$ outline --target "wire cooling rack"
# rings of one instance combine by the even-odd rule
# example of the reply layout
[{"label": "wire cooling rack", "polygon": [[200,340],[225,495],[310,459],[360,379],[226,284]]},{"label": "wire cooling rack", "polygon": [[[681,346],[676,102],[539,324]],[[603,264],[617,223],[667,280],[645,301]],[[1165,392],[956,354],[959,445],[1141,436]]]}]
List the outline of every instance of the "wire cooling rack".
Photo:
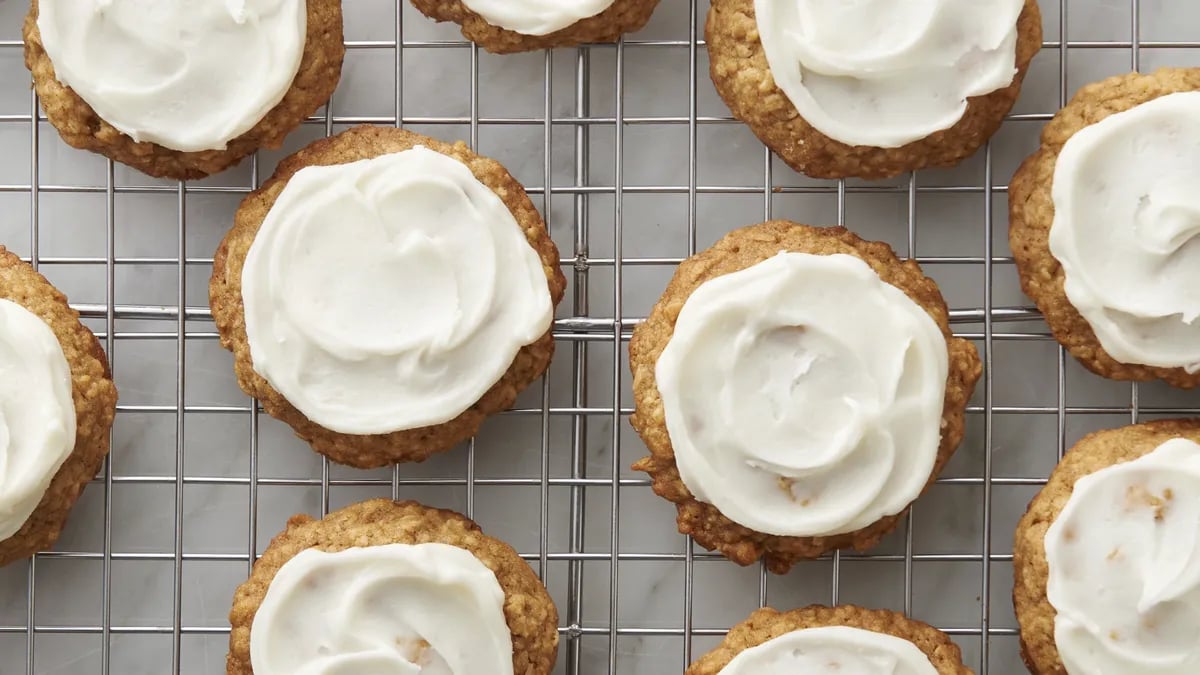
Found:
[{"label": "wire cooling rack", "polygon": [[[489,56],[394,0],[345,0],[348,51],[343,81],[330,107],[290,137],[286,147],[212,179],[185,184],[156,181],[63,145],[40,113],[21,60],[20,24],[26,8],[20,0],[0,0],[0,241],[33,262],[70,297],[105,344],[122,394],[109,463],[84,494],[57,549],[0,570],[0,674],[222,674],[231,593],[290,513],[322,513],[371,496],[410,498],[463,511],[517,548],[546,580],[560,610],[560,675],[679,673],[754,608],[844,602],[903,610],[952,634],[977,673],[1021,673],[1010,595],[1011,532],[1020,513],[1068,445],[1087,431],[1156,416],[1197,414],[1197,397],[1155,384],[1139,386],[1102,381],[1066,359],[1020,293],[1006,241],[1006,183],[1021,159],[1035,148],[1040,127],[1080,85],[1107,75],[1165,65],[1200,65],[1200,8],[1188,0],[1042,0],[1047,42],[1033,65],[1017,108],[987,148],[961,166],[883,182],[815,181],[778,164],[722,106],[707,78],[703,0],[664,0],[649,28],[621,43],[506,57]],[[693,546],[675,530],[673,512],[628,465],[646,451],[630,428],[626,342],[680,260],[733,228],[772,217],[848,226],[919,260],[944,289],[958,332],[977,343],[988,367],[970,408],[968,435],[951,465],[898,532],[868,554],[842,554],[801,564],[785,577],[736,566]],[[205,306],[211,256],[240,201],[288,151],[356,123],[397,124],[444,139],[463,139],[509,166],[546,214],[571,285],[555,326],[558,351],[549,375],[467,446],[421,464],[364,473],[327,464],[239,392]]]}]

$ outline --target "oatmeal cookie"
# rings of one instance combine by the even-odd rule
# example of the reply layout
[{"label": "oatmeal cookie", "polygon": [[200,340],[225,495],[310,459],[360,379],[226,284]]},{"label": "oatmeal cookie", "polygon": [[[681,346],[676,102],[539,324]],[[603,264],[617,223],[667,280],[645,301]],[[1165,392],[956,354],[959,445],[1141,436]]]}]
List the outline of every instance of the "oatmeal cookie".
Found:
[{"label": "oatmeal cookie", "polygon": [[685,301],[706,281],[756,265],[784,251],[822,255],[845,254],[862,259],[886,283],[899,289],[930,315],[945,338],[948,352],[948,369],[937,458],[927,486],[933,482],[963,438],[966,406],[981,372],[981,363],[973,343],[951,336],[947,307],[935,283],[925,276],[914,261],[901,261],[887,244],[863,240],[844,228],[818,228],[785,221],[773,221],[732,231],[711,248],[683,262],[645,322],[638,326],[629,345],[635,404],[631,422],[651,453],[634,464],[633,469],[649,473],[655,493],[677,505],[679,529],[705,548],[718,551],[738,564],[747,565],[761,558],[776,573],[786,572],[795,562],[841,548],[868,549],[896,527],[905,511],[883,518],[859,530],[837,535],[810,537],[778,536],[758,532],[732,521],[711,504],[698,500],[681,479],[667,426],[656,374],[657,363],[673,334]]},{"label": "oatmeal cookie", "polygon": [[472,11],[460,0],[412,0],[413,5],[426,16],[439,22],[453,22],[460,25],[463,36],[492,53],[504,54],[573,46],[588,43],[614,41],[624,34],[639,31],[648,21],[660,0],[618,0],[597,15],[583,19],[569,26],[545,35],[527,35],[493,25],[477,13]]},{"label": "oatmeal cookie", "polygon": [[1016,530],[1013,553],[1013,600],[1020,631],[1022,657],[1031,672],[1037,675],[1067,675],[1055,641],[1055,621],[1057,612],[1047,597],[1047,587],[1050,571],[1046,553],[1046,534],[1073,494],[1076,482],[1083,477],[1109,467],[1137,459],[1153,451],[1168,441],[1179,437],[1200,443],[1200,420],[1158,420],[1089,434],[1076,443],[1053,471],[1046,484],[1030,503]]},{"label": "oatmeal cookie", "polygon": [[531,567],[507,544],[484,534],[474,522],[453,511],[431,508],[412,501],[396,502],[384,499],[376,499],[347,506],[317,521],[305,515],[292,516],[284,531],[275,537],[254,566],[250,578],[236,590],[230,615],[231,630],[227,675],[251,675],[253,671],[250,658],[251,627],[275,575],[288,561],[307,548],[336,553],[350,548],[403,544],[441,543],[466,550],[493,572],[504,594],[503,612],[511,635],[513,651],[513,672],[522,675],[548,675],[554,666],[558,645],[557,611],[545,588]]},{"label": "oatmeal cookie", "polygon": [[51,548],[59,537],[70,511],[84,488],[96,475],[109,451],[109,434],[115,417],[117,393],[103,348],[94,334],[80,323],[78,313],[69,307],[66,297],[28,264],[0,245],[0,298],[16,303],[44,321],[57,337],[71,372],[72,396],[76,414],[76,432],[74,449],[57,471],[42,499],[17,533],[0,542],[0,566]]},{"label": "oatmeal cookie", "polygon": [[284,98],[250,130],[231,140],[224,150],[178,151],[150,142],[138,142],[103,119],[74,90],[60,82],[43,43],[38,26],[39,2],[34,0],[24,24],[25,64],[32,74],[35,88],[48,119],[69,146],[98,153],[154,177],[178,179],[198,179],[223,171],[261,148],[275,149],[281,146],[284,138],[330,99],[339,81],[344,54],[341,0],[307,0],[306,40],[298,72]]},{"label": "oatmeal cookie", "polygon": [[1170,94],[1200,90],[1200,68],[1163,68],[1151,74],[1134,73],[1116,76],[1084,86],[1042,131],[1040,148],[1025,160],[1012,179],[1009,190],[1010,223],[1009,240],[1024,292],[1035,302],[1054,336],[1082,365],[1097,375],[1118,380],[1146,381],[1160,379],[1174,386],[1190,388],[1200,384],[1200,372],[1189,373],[1185,367],[1159,367],[1118,361],[1104,349],[1091,325],[1068,298],[1065,289],[1066,275],[1062,264],[1051,253],[1049,240],[1055,214],[1052,190],[1057,160],[1068,140],[1083,129],[1113,115]]},{"label": "oatmeal cookie", "polygon": [[565,290],[565,278],[559,266],[559,255],[539,214],[521,186],[498,162],[475,154],[462,143],[450,144],[395,128],[360,126],[328,139],[316,142],[281,162],[272,178],[243,201],[232,228],[216,251],[210,287],[210,302],[223,347],[233,351],[238,382],[246,393],[259,399],[268,413],[290,425],[299,437],[309,442],[315,450],[337,462],[361,468],[371,468],[402,461],[418,461],[451,448],[474,435],[487,417],[510,407],[521,392],[544,373],[553,355],[554,343],[551,331],[519,351],[506,373],[476,403],[450,421],[436,425],[381,434],[359,435],[335,432],[308,419],[255,370],[247,337],[242,288],[243,268],[252,243],[270,209],[293,175],[307,166],[344,164],[423,146],[464,163],[480,182],[497,194],[516,219],[527,241],[540,258],[553,306],[558,304]]},{"label": "oatmeal cookie", "polygon": [[746,123],[759,139],[794,170],[816,178],[859,177],[869,179],[886,178],[922,168],[953,166],[975,152],[996,132],[1018,97],[1023,78],[1042,41],[1041,17],[1036,0],[1027,0],[1018,20],[1016,56],[1017,72],[1009,86],[971,99],[961,119],[951,127],[899,147],[889,148],[846,144],[826,136],[801,117],[794,104],[773,79],[760,36],[755,13],[755,0],[713,0],[707,21],[706,33],[712,81],[734,117]]},{"label": "oatmeal cookie", "polygon": [[971,671],[962,662],[961,650],[948,635],[925,623],[908,618],[894,611],[866,609],[851,605],[843,605],[832,607],[815,605],[782,613],[771,608],[759,609],[729,631],[720,646],[706,654],[688,668],[685,675],[717,675],[741,652],[793,631],[830,626],[845,626],[893,636],[911,642],[927,657],[939,675],[971,675]]}]

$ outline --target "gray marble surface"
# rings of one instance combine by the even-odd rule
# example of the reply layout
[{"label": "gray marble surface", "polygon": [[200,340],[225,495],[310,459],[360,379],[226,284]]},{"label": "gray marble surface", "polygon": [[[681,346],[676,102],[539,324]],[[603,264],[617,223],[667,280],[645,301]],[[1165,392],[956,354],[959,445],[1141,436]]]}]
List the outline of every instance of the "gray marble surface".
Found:
[{"label": "gray marble surface", "polygon": [[[665,0],[649,26],[624,46],[495,57],[461,46],[454,27],[436,26],[396,0],[345,0],[349,54],[331,112],[335,131],[362,119],[394,124],[398,104],[410,128],[445,139],[476,139],[478,151],[501,159],[531,190],[561,248],[572,287],[558,315],[611,321],[619,299],[622,319],[643,317],[691,242],[702,248],[730,229],[774,216],[821,224],[844,224],[923,259],[955,310],[1027,305],[1007,256],[1005,184],[1020,160],[1034,148],[1042,121],[1082,84],[1132,68],[1131,3],[1127,0],[1043,0],[1048,47],[1036,58],[1015,113],[984,152],[954,168],[886,182],[838,184],[800,177],[766,155],[751,133],[731,121],[708,81],[704,47],[695,49],[696,81],[690,80],[692,23],[702,27],[707,1]],[[1021,672],[1010,602],[1011,530],[1037,485],[1053,467],[1057,452],[1089,430],[1128,423],[1133,400],[1146,419],[1165,407],[1197,407],[1197,394],[1103,381],[1064,359],[1041,321],[995,324],[989,378],[976,397],[966,440],[940,483],[917,503],[911,523],[872,552],[885,558],[813,561],[779,578],[696,551],[690,561],[672,512],[628,466],[645,451],[623,414],[631,404],[623,345],[564,329],[547,384],[524,394],[515,411],[490,421],[473,445],[396,471],[397,495],[471,513],[490,533],[509,540],[543,572],[566,627],[557,673],[676,674],[762,601],[781,608],[835,601],[910,610],[913,616],[957,632],[969,664],[999,675]],[[96,331],[116,330],[111,355],[122,396],[108,477],[87,488],[55,553],[0,569],[0,673],[161,675],[172,671],[200,675],[223,673],[230,594],[287,516],[392,493],[392,472],[327,467],[280,423],[252,412],[207,321],[188,321],[181,368],[175,319],[141,320],[121,313],[113,326],[90,319]],[[0,0],[0,243],[41,262],[41,270],[80,304],[108,303],[106,257],[114,251],[115,306],[178,306],[204,308],[211,256],[242,196],[280,157],[327,133],[322,121],[293,133],[283,148],[221,175],[180,188],[64,146],[48,123],[30,123],[33,102],[19,44],[24,2]],[[1200,51],[1177,43],[1200,39],[1200,9],[1190,0],[1142,0],[1137,67],[1200,65]],[[989,236],[995,257],[991,302],[983,293]],[[611,589],[612,523],[619,523],[617,589]],[[700,120],[694,158],[688,148],[691,97]],[[993,631],[985,665],[979,633],[985,613]],[[1060,7],[1067,8],[1065,38],[1078,46],[1060,51]],[[618,111],[624,119],[620,172],[616,171]],[[612,260],[619,240],[622,260],[619,289]],[[624,482],[613,509],[613,466]],[[692,161],[699,187],[693,203],[688,188]],[[982,554],[992,554],[986,598]],[[957,329],[981,337],[982,325],[960,324]],[[406,44],[400,56],[391,45],[401,29]],[[188,262],[182,273],[175,263],[182,245]],[[609,633],[618,632],[611,666]]]}]

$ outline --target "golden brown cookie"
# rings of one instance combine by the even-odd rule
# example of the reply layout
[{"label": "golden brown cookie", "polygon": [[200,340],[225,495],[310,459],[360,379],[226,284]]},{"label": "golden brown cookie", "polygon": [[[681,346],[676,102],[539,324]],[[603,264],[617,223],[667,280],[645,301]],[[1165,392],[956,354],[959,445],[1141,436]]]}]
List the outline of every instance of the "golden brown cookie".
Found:
[{"label": "golden brown cookie", "polygon": [[0,542],[0,566],[51,548],[57,540],[72,508],[86,484],[95,477],[109,451],[109,433],[115,417],[117,394],[102,346],[94,334],[80,323],[78,313],[70,308],[66,297],[28,264],[0,245],[0,297],[15,303],[41,318],[52,330],[58,339],[71,370],[73,399],[77,420],[75,448],[59,469],[39,504],[17,533]]},{"label": "golden brown cookie", "polygon": [[229,142],[226,149],[185,152],[174,150],[149,142],[137,142],[99,117],[93,109],[70,88],[58,81],[53,66],[43,46],[37,23],[39,0],[33,0],[24,24],[25,62],[33,77],[35,87],[48,120],[57,128],[63,140],[72,147],[92,151],[133,167],[151,176],[178,179],[195,179],[218,173],[236,164],[260,148],[279,148],[286,136],[330,99],[339,81],[344,54],[341,0],[307,0],[307,34],[301,64],[290,89],[279,103],[253,128]]},{"label": "golden brown cookie", "polygon": [[268,413],[290,425],[297,435],[334,461],[364,469],[405,461],[420,461],[437,452],[447,450],[474,435],[486,417],[510,408],[520,392],[544,373],[554,352],[552,332],[520,350],[506,373],[479,401],[451,421],[432,426],[375,435],[355,435],[333,432],[309,420],[254,370],[246,332],[241,282],[243,266],[252,243],[267,214],[290,178],[305,166],[342,164],[407,150],[420,145],[456,159],[468,166],[476,178],[499,196],[520,225],[528,241],[540,256],[554,306],[561,300],[566,282],[559,265],[559,255],[542,219],[522,187],[498,162],[474,154],[461,142],[453,145],[396,128],[361,126],[310,145],[280,162],[274,175],[261,188],[247,197],[239,208],[234,225],[216,252],[210,287],[211,309],[224,347],[234,352],[236,376],[243,391],[259,399]]},{"label": "golden brown cookie", "polygon": [[1078,131],[1111,115],[1171,93],[1200,90],[1200,68],[1163,68],[1151,74],[1134,73],[1112,77],[1083,87],[1043,130],[1039,150],[1026,159],[1013,177],[1009,190],[1010,222],[1010,243],[1024,291],[1037,305],[1055,338],[1084,366],[1098,375],[1112,379],[1143,381],[1159,379],[1178,387],[1191,388],[1200,384],[1200,373],[1189,374],[1183,367],[1168,368],[1118,362],[1104,350],[1090,325],[1069,301],[1064,290],[1065,274],[1061,265],[1049,250],[1049,234],[1054,218],[1052,187],[1057,158],[1067,141]]},{"label": "golden brown cookie", "polygon": [[599,14],[579,21],[565,28],[546,35],[527,35],[495,26],[465,6],[461,0],[412,0],[413,5],[426,16],[439,22],[453,22],[459,24],[463,35],[491,53],[504,54],[572,46],[589,43],[614,41],[624,34],[638,31],[648,22],[659,0],[616,0],[610,7]]},{"label": "golden brown cookie", "polygon": [[873,610],[850,605],[830,607],[815,605],[782,613],[771,608],[759,609],[729,631],[720,646],[700,658],[687,669],[686,675],[717,675],[740,652],[796,630],[829,626],[846,626],[891,635],[911,642],[927,656],[940,675],[971,675],[972,671],[963,664],[960,648],[944,633],[929,625],[889,610]]},{"label": "golden brown cookie", "polygon": [[276,536],[254,566],[250,578],[236,590],[230,615],[231,631],[227,675],[251,675],[250,644],[252,622],[274,576],[286,562],[303,550],[313,548],[328,552],[336,552],[355,547],[401,544],[443,543],[469,551],[494,573],[505,594],[504,613],[512,637],[514,673],[525,675],[549,675],[554,664],[558,645],[557,611],[544,586],[532,569],[508,544],[485,535],[473,521],[453,511],[429,508],[413,501],[395,502],[382,498],[347,506],[317,521],[303,514],[291,517],[284,532]]},{"label": "golden brown cookie", "polygon": [[1149,453],[1168,440],[1181,437],[1200,443],[1200,420],[1178,420],[1153,421],[1089,434],[1076,443],[1053,471],[1046,484],[1029,505],[1016,530],[1013,554],[1014,576],[1013,601],[1019,625],[1023,660],[1034,675],[1067,675],[1054,640],[1056,610],[1046,597],[1049,572],[1045,549],[1046,532],[1070,499],[1076,482],[1082,477],[1111,466],[1136,459]]},{"label": "golden brown cookie", "polygon": [[956,125],[898,148],[847,145],[823,135],[802,118],[785,93],[774,83],[758,32],[753,0],[712,0],[705,30],[710,60],[710,74],[717,90],[734,116],[748,125],[758,138],[794,170],[816,178],[884,178],[923,168],[953,166],[979,149],[998,129],[1015,102],[1030,61],[1042,45],[1041,15],[1036,0],[1027,0],[1018,21],[1017,72],[1010,86],[970,100],[966,112]]},{"label": "golden brown cookie", "polygon": [[656,363],[672,336],[678,316],[688,297],[705,281],[753,266],[785,250],[821,255],[848,254],[864,260],[887,283],[898,288],[929,313],[947,340],[949,366],[939,449],[930,485],[946,464],[963,437],[965,408],[981,372],[981,363],[973,343],[951,336],[947,307],[935,283],[924,275],[915,261],[900,261],[886,243],[865,241],[844,228],[818,228],[785,221],[772,221],[733,231],[710,248],[684,261],[645,322],[636,328],[629,347],[636,409],[630,420],[651,453],[632,466],[651,475],[654,492],[677,505],[679,530],[709,550],[715,549],[738,564],[747,565],[762,557],[771,571],[784,574],[797,560],[813,558],[839,548],[869,549],[897,525],[905,512],[884,518],[856,532],[820,537],[793,537],[769,535],[746,528],[726,518],[715,506],[696,500],[680,478],[656,380]]}]

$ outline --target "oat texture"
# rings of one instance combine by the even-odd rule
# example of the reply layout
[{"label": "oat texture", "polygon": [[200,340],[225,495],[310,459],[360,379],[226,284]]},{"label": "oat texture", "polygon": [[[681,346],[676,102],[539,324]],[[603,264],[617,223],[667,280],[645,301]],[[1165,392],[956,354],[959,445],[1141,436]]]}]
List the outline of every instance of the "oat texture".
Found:
[{"label": "oat texture", "polygon": [[399,502],[377,499],[347,506],[317,521],[305,515],[292,516],[284,531],[275,537],[253,568],[250,578],[236,590],[230,615],[231,631],[227,675],[252,675],[250,644],[253,620],[274,576],[285,563],[303,550],[311,548],[332,552],[358,547],[398,544],[443,543],[467,550],[494,572],[505,594],[504,613],[512,637],[514,673],[518,675],[548,675],[554,666],[558,645],[557,611],[547,591],[529,565],[507,544],[484,534],[474,522],[455,512],[427,507],[413,501]]},{"label": "oat texture", "polygon": [[927,167],[943,167],[957,164],[980,148],[998,129],[1015,102],[1030,62],[1042,44],[1041,18],[1036,0],[1028,0],[1018,20],[1017,72],[1010,86],[985,95],[971,98],[962,119],[952,127],[898,148],[847,145],[825,136],[804,120],[785,93],[775,84],[759,36],[753,0],[712,0],[706,31],[711,77],[718,92],[735,117],[747,124],[759,139],[794,170],[818,178],[884,178]]},{"label": "oat texture", "polygon": [[0,542],[0,566],[52,548],[65,524],[69,513],[87,483],[95,477],[109,451],[109,434],[115,415],[117,394],[103,349],[95,336],[80,323],[78,313],[69,307],[66,297],[30,266],[0,245],[0,297],[20,305],[39,317],[52,329],[60,344],[71,371],[73,400],[77,419],[76,443],[73,450],[56,474],[42,500],[18,532]]},{"label": "oat texture", "polygon": [[683,262],[646,321],[636,328],[629,347],[636,408],[630,420],[651,453],[632,468],[649,473],[655,493],[676,504],[679,530],[710,550],[716,549],[736,563],[747,566],[762,557],[773,572],[784,573],[798,560],[817,557],[833,549],[850,548],[861,551],[872,547],[898,524],[904,512],[882,519],[862,529],[844,534],[816,537],[787,537],[760,533],[730,521],[713,506],[695,499],[680,478],[665,421],[662,402],[655,378],[655,364],[672,335],[679,313],[687,299],[704,281],[750,267],[784,250],[822,255],[849,254],[866,261],[884,281],[900,289],[932,316],[947,340],[949,371],[947,381],[939,451],[930,483],[935,479],[963,438],[965,406],[981,373],[981,363],[973,343],[951,336],[947,307],[935,283],[925,276],[914,261],[900,261],[886,243],[864,241],[844,228],[820,228],[783,221],[773,221],[732,231],[711,248]]},{"label": "oat texture", "polygon": [[522,187],[498,162],[472,153],[463,142],[450,144],[395,128],[360,126],[328,139],[319,140],[282,161],[271,179],[244,200],[236,215],[235,222],[216,253],[210,287],[210,302],[223,347],[234,352],[237,381],[247,394],[259,398],[266,412],[290,425],[298,436],[310,443],[314,449],[337,462],[361,468],[371,468],[404,461],[420,461],[463,442],[475,434],[486,417],[510,408],[518,394],[546,371],[555,348],[551,331],[520,350],[506,373],[482,398],[453,420],[433,426],[374,435],[355,435],[333,432],[309,420],[255,371],[247,339],[241,284],[243,266],[252,243],[267,214],[292,175],[306,166],[342,164],[406,150],[419,144],[463,162],[477,179],[496,193],[513,214],[529,243],[540,256],[554,306],[563,296],[566,281],[559,266],[559,255],[542,219]]},{"label": "oat texture", "polygon": [[32,74],[36,90],[48,119],[69,146],[98,153],[135,168],[151,176],[178,179],[197,179],[223,171],[261,148],[278,149],[286,136],[329,100],[339,81],[344,52],[341,0],[307,0],[307,34],[301,64],[290,89],[279,103],[253,128],[228,143],[226,149],[185,152],[169,149],[151,142],[138,142],[106,122],[73,90],[58,80],[37,26],[38,0],[33,0],[24,24],[25,64]]},{"label": "oat texture", "polygon": [[1166,368],[1119,362],[1104,350],[1087,320],[1071,304],[1064,290],[1065,272],[1050,252],[1049,235],[1054,218],[1052,187],[1057,158],[1067,141],[1078,131],[1109,116],[1171,93],[1200,90],[1200,68],[1163,68],[1151,74],[1134,73],[1112,77],[1083,87],[1042,131],[1040,148],[1025,160],[1012,179],[1009,191],[1010,221],[1010,244],[1024,291],[1037,305],[1055,338],[1083,365],[1096,374],[1112,379],[1143,381],[1159,379],[1178,387],[1190,388],[1200,384],[1200,373],[1189,374],[1184,368]]},{"label": "oat texture", "polygon": [[610,7],[599,14],[579,21],[558,31],[542,36],[526,35],[490,24],[483,17],[467,8],[461,0],[412,0],[412,4],[425,15],[439,22],[459,23],[463,36],[492,53],[503,54],[572,46],[589,43],[614,41],[622,35],[640,30],[649,20],[659,0],[616,0]]},{"label": "oat texture", "polygon": [[1181,437],[1200,443],[1200,420],[1161,420],[1101,431],[1085,436],[1069,450],[1050,476],[1047,483],[1029,505],[1016,530],[1013,553],[1014,577],[1013,601],[1020,629],[1022,657],[1033,675],[1067,675],[1056,646],[1054,636],[1055,610],[1046,595],[1049,572],[1044,543],[1047,530],[1062,511],[1072,494],[1075,483],[1082,477],[1113,465],[1131,461],[1149,453],[1168,440]]},{"label": "oat texture", "polygon": [[927,656],[939,675],[971,675],[972,671],[963,664],[960,650],[950,637],[933,627],[893,611],[866,609],[850,605],[830,607],[815,605],[782,613],[770,608],[759,609],[729,631],[720,646],[703,656],[688,668],[685,675],[717,675],[740,652],[791,632],[802,629],[831,626],[847,626],[890,635],[910,641]]}]

